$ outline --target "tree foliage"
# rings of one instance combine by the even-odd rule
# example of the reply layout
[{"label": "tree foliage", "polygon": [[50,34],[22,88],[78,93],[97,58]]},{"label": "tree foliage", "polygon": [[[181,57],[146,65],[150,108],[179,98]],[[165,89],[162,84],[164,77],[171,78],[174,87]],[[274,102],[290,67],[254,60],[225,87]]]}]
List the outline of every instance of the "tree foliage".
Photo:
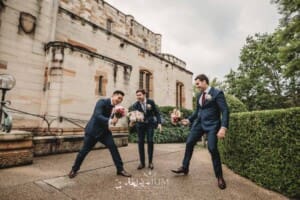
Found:
[{"label": "tree foliage", "polygon": [[258,33],[253,36],[248,36],[245,44],[240,53],[240,63],[237,71],[231,70],[225,77],[225,84],[222,86],[226,92],[232,94],[242,101],[247,106],[249,110],[257,110],[283,108],[296,106],[300,106],[300,0],[273,0],[272,2],[278,5],[279,11],[283,16],[280,22],[280,26],[271,34],[260,34]]}]

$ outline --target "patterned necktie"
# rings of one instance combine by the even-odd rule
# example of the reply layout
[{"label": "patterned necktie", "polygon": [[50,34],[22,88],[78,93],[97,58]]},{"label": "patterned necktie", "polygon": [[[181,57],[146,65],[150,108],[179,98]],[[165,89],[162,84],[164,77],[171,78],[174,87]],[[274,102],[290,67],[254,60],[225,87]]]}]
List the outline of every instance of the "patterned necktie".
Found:
[{"label": "patterned necktie", "polygon": [[203,92],[202,99],[201,100],[202,106],[203,106],[205,102],[205,98],[206,92]]},{"label": "patterned necktie", "polygon": [[144,102],[142,103],[141,103],[143,111],[146,112],[146,107]]}]

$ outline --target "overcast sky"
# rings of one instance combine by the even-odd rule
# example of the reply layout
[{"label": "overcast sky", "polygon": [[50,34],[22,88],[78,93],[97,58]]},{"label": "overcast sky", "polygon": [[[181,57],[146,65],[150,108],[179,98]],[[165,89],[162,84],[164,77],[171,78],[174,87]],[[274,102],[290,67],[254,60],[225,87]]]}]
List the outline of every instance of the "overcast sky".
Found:
[{"label": "overcast sky", "polygon": [[246,37],[255,33],[273,32],[278,25],[278,21],[280,17],[277,11],[276,5],[270,3],[270,0],[125,0],[108,0],[106,1],[127,14],[133,15],[136,20],[154,32],[162,34],[162,52],[172,54],[187,62],[187,69],[191,70],[194,74],[205,73],[211,78],[215,77],[222,79],[231,69],[237,69],[239,62],[239,53],[245,42]]}]

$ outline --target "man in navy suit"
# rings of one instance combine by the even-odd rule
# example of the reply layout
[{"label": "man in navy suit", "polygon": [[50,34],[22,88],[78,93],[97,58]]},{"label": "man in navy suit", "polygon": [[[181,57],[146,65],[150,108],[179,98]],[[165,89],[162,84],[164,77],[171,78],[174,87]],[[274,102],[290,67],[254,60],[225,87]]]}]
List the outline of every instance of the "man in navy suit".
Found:
[{"label": "man in navy suit", "polygon": [[154,135],[154,130],[157,126],[161,131],[162,128],[161,123],[161,119],[159,111],[155,103],[152,99],[146,98],[146,92],[144,89],[140,89],[136,91],[136,96],[137,100],[138,101],[133,104],[133,110],[136,110],[141,112],[144,113],[144,121],[142,122],[138,122],[136,125],[138,136],[138,147],[139,151],[140,163],[137,169],[141,169],[145,168],[145,149],[144,151],[145,136],[147,135],[148,157],[149,164],[148,168],[153,169],[154,167],[152,160],[153,162],[153,155],[154,143],[153,139]]},{"label": "man in navy suit", "polygon": [[88,154],[98,141],[99,142],[103,143],[109,150],[112,156],[115,165],[117,170],[117,175],[128,177],[132,176],[124,170],[122,161],[118,150],[114,142],[112,134],[109,128],[109,124],[115,125],[118,121],[118,118],[113,115],[113,110],[114,106],[118,105],[123,101],[124,93],[118,90],[113,93],[112,98],[103,99],[99,100],[96,105],[92,116],[85,128],[85,133],[84,142],[83,146],[77,155],[76,159],[72,168],[69,174],[69,178],[73,178],[77,175],[77,171],[79,170],[82,163],[87,154]]},{"label": "man in navy suit", "polygon": [[182,120],[182,123],[185,125],[191,124],[191,129],[186,142],[186,148],[184,158],[181,167],[176,170],[171,171],[178,174],[184,173],[183,174],[187,175],[189,171],[189,167],[190,161],[192,157],[194,147],[197,142],[204,133],[207,133],[208,137],[208,148],[211,155],[215,175],[217,179],[219,188],[224,189],[226,188],[226,184],[223,178],[221,162],[219,153],[217,145],[218,138],[224,138],[229,124],[229,111],[224,94],[223,92],[219,90],[209,86],[209,80],[207,76],[202,74],[195,77],[195,85],[201,92],[197,99],[197,108],[193,114],[187,119]]}]

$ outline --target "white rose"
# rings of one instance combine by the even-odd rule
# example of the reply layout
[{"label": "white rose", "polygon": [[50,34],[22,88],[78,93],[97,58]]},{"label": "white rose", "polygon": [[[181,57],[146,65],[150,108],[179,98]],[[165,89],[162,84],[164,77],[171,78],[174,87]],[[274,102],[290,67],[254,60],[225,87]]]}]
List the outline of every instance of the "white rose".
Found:
[{"label": "white rose", "polygon": [[151,104],[147,104],[146,106],[147,110],[150,110],[152,108]]},{"label": "white rose", "polygon": [[209,94],[206,94],[205,97],[206,100],[210,101],[212,98],[213,97]]}]

